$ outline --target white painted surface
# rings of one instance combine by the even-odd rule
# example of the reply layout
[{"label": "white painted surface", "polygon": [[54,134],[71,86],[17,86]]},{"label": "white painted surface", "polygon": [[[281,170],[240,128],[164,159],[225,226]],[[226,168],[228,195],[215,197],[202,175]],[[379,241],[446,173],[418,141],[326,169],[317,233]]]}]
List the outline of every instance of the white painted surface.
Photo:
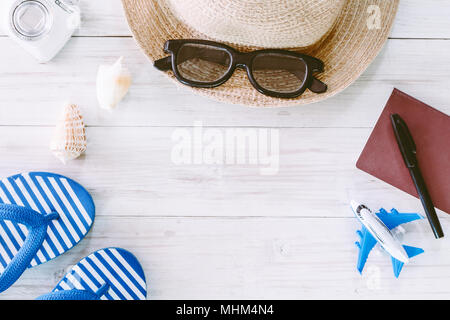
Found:
[{"label": "white painted surface", "polygon": [[[373,207],[396,207],[403,211],[422,212],[419,201],[356,169],[355,163],[394,85],[449,114],[450,104],[447,93],[450,88],[450,37],[449,2],[445,0],[422,1],[414,0],[403,1],[391,37],[382,53],[362,77],[346,91],[327,101],[309,106],[277,109],[253,109],[219,103],[200,97],[174,85],[150,65],[131,38],[118,0],[97,0],[83,2],[84,24],[78,34],[52,63],[40,66],[6,37],[0,36],[0,175],[4,177],[24,170],[46,170],[65,174],[77,180],[90,190],[97,206],[97,220],[87,239],[64,256],[27,272],[11,289],[0,295],[0,299],[32,299],[52,288],[67,267],[98,248],[114,245],[132,250],[142,262],[149,281],[150,299],[192,298],[448,298],[450,294],[449,261],[450,244],[446,238],[435,242],[425,220],[405,226],[405,244],[424,247],[426,253],[414,259],[398,280],[394,280],[388,256],[378,251],[372,252],[362,278],[356,271],[357,248],[352,243],[358,239],[355,232],[359,225],[349,209],[348,198],[357,198]],[[229,127],[278,128],[280,133],[280,169],[277,175],[261,176],[257,167],[241,165],[173,165],[170,156],[172,147],[171,134],[179,127],[193,127],[195,121],[202,121],[204,126],[215,127],[222,132]],[[63,102],[68,99],[82,106],[88,128],[88,151],[84,157],[64,166],[49,153],[48,146],[53,127]],[[98,108],[95,96],[95,75],[99,64],[112,62],[122,54],[134,76],[134,86],[118,111],[108,113]],[[444,213],[440,213],[445,230],[449,230],[450,220]]]}]

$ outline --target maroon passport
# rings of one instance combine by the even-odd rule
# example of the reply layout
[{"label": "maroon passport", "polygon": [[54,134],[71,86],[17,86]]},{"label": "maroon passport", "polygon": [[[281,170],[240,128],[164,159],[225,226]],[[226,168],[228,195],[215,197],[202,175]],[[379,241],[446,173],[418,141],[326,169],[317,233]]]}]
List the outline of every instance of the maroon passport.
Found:
[{"label": "maroon passport", "polygon": [[418,198],[417,192],[409,172],[404,162],[395,137],[390,118],[391,114],[397,113],[403,118],[409,128],[417,147],[417,160],[433,202],[436,207],[450,214],[450,117],[445,114],[398,90],[395,88],[373,131],[356,165],[360,169]]}]

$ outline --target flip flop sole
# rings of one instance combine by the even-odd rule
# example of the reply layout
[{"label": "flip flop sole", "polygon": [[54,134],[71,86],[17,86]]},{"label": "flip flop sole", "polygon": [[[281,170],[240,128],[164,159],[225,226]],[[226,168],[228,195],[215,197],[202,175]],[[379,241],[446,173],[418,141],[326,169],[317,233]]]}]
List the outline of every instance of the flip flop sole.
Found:
[{"label": "flip flop sole", "polygon": [[[81,185],[69,178],[57,174],[42,172],[28,172],[6,178],[0,181],[0,203],[11,204],[27,207],[43,214],[56,212],[60,215],[60,219],[52,221],[47,229],[47,234],[41,247],[31,262],[29,268],[36,266],[51,260],[66,252],[82,240],[89,231],[93,223],[95,215],[95,207],[91,196]],[[28,230],[24,225],[9,221],[0,221],[0,274],[4,270],[23,244],[28,234]]]},{"label": "flip flop sole", "polygon": [[96,292],[103,284],[109,284],[109,289],[106,294],[101,297],[102,300],[145,300],[147,295],[147,287],[144,272],[136,257],[127,250],[119,248],[106,248],[97,251],[84,258],[69,270],[52,292],[75,289]]}]

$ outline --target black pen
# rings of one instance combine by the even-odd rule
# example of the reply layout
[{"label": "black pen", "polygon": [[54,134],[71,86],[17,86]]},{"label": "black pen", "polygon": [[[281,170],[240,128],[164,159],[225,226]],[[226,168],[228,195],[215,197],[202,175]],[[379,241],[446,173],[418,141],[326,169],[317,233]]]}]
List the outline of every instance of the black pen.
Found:
[{"label": "black pen", "polygon": [[419,167],[416,155],[416,145],[408,128],[404,120],[397,114],[392,114],[391,117],[392,124],[397,142],[406,165],[409,171],[416,188],[430,224],[436,238],[442,238],[444,234],[432,201]]}]

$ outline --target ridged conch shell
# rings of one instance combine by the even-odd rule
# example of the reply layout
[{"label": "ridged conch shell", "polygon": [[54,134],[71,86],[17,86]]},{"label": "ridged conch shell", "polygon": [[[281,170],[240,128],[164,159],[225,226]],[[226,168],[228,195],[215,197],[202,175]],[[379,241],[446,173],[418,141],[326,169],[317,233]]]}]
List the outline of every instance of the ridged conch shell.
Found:
[{"label": "ridged conch shell", "polygon": [[86,151],[87,145],[86,133],[83,118],[77,105],[71,104],[67,104],[63,110],[63,114],[56,127],[50,146],[52,153],[65,164],[69,161],[77,158]]},{"label": "ridged conch shell", "polygon": [[101,108],[109,110],[114,109],[127,93],[131,85],[131,75],[127,68],[123,66],[123,57],[120,57],[118,61],[112,66],[100,65],[97,76],[97,97]]}]

